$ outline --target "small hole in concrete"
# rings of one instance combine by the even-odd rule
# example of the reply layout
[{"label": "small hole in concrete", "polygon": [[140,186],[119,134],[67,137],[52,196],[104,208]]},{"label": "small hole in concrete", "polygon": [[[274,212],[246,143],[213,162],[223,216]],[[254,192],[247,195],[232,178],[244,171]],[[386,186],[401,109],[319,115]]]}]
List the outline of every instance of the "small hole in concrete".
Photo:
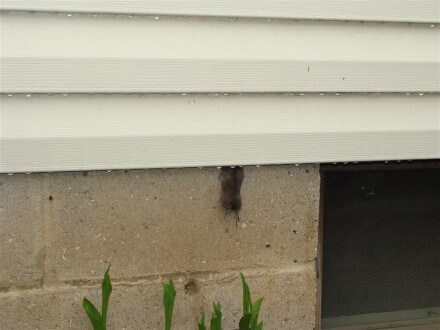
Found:
[{"label": "small hole in concrete", "polygon": [[185,283],[184,289],[186,294],[195,294],[199,292],[199,288],[195,280],[194,279],[190,279],[187,283],[186,285]]}]

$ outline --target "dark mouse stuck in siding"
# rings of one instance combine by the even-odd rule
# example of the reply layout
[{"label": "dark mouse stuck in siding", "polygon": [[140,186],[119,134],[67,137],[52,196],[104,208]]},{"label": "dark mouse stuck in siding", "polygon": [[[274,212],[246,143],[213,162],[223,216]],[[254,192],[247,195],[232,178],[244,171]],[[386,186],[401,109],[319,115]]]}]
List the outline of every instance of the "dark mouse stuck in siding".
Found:
[{"label": "dark mouse stuck in siding", "polygon": [[242,201],[241,197],[240,192],[244,177],[244,173],[243,168],[238,166],[234,167],[225,166],[221,168],[219,177],[221,182],[221,196],[220,200],[221,204],[226,211],[231,211],[235,212],[237,223],[239,220],[239,212],[242,205]]}]

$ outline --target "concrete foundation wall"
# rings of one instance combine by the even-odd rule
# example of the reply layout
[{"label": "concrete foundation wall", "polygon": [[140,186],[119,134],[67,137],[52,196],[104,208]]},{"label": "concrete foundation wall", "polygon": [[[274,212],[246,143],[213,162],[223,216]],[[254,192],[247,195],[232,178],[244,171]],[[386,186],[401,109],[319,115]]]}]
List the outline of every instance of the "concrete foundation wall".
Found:
[{"label": "concrete foundation wall", "polygon": [[90,326],[81,306],[82,297],[87,296],[100,306],[100,282],[107,264],[111,262],[113,293],[110,300],[109,329],[163,329],[162,289],[161,282],[171,277],[178,290],[175,307],[174,329],[194,329],[201,310],[210,315],[212,301],[220,301],[225,315],[225,329],[236,329],[241,311],[241,295],[240,272],[247,276],[254,297],[265,296],[261,316],[266,329],[313,329],[315,325],[317,277],[316,268],[320,180],[318,165],[286,166],[245,167],[242,191],[243,204],[238,225],[234,213],[225,213],[219,202],[220,191],[219,172],[218,168],[114,171],[110,172],[72,172],[68,173],[0,175],[0,329],[50,329],[61,328],[86,329]]}]

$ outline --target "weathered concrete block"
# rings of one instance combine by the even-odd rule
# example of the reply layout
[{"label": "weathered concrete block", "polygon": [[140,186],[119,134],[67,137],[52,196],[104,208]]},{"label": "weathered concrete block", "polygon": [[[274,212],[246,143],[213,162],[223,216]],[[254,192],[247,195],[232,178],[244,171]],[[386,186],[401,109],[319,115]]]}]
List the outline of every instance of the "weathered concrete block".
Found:
[{"label": "weathered concrete block", "polygon": [[[270,269],[250,270],[244,273],[250,286],[253,300],[263,297],[264,299],[259,319],[264,322],[264,329],[313,329],[315,324],[316,289],[317,284],[313,265],[308,264],[284,269]],[[239,320],[242,314],[242,292],[241,281],[237,272],[228,272],[218,274],[209,278],[195,278],[185,281],[192,284],[193,290],[186,290],[188,296],[192,298],[188,308],[194,320],[190,320],[186,329],[194,329],[193,325],[200,316],[200,311],[204,311],[207,318],[210,319],[213,301],[222,303],[224,317],[224,329],[238,329]],[[176,330],[186,328],[177,326]]]},{"label": "weathered concrete block", "polygon": [[240,316],[241,304],[241,289],[238,271],[247,275],[255,297],[265,296],[262,314],[267,329],[312,329],[315,323],[316,282],[313,260],[316,256],[319,194],[319,177],[318,166],[296,166],[246,167],[242,192],[243,204],[238,225],[235,214],[224,212],[219,203],[220,191],[219,172],[216,168],[194,169],[43,174],[0,176],[0,239],[1,248],[0,281],[4,292],[0,293],[0,329],[23,329],[88,328],[89,324],[81,306],[82,296],[90,296],[96,303],[100,301],[100,283],[105,261],[111,261],[114,286],[110,315],[110,329],[161,329],[163,325],[161,278],[171,276],[175,281],[179,292],[175,312],[175,329],[194,329],[202,309],[210,316],[212,301],[220,301],[224,307],[225,329],[234,329]]},{"label": "weathered concrete block", "polygon": [[[265,296],[260,316],[267,330],[298,329],[313,329],[315,322],[316,279],[313,269],[310,265],[303,265],[285,269],[277,269],[269,271],[263,269],[245,272],[254,298]],[[86,329],[90,328],[89,322],[81,307],[82,297],[87,296],[100,307],[100,287],[86,288],[67,287],[16,293],[7,293],[0,297],[0,328],[5,330],[14,329]],[[241,283],[237,272],[223,272],[219,273],[178,276],[174,278],[178,290],[175,306],[173,329],[196,329],[196,322],[202,310],[210,320],[213,300],[222,303],[224,317],[223,322],[225,329],[237,329],[241,311]],[[109,317],[109,329],[163,329],[162,287],[159,279],[149,279],[136,282],[115,283],[110,302]]]},{"label": "weathered concrete block", "polygon": [[12,288],[26,288],[35,286],[39,284],[43,275],[44,252],[43,247],[43,204],[42,200],[43,196],[43,175],[24,175],[24,174],[9,176],[1,173],[0,178],[0,292]]},{"label": "weathered concrete block", "polygon": [[99,277],[105,260],[111,261],[114,277],[121,279],[150,275],[258,267],[280,267],[313,260],[316,256],[319,191],[319,174],[318,165],[296,166],[280,166],[244,167],[245,178],[242,189],[243,205],[237,227],[235,214],[224,212],[219,203],[220,189],[219,170],[215,168],[195,169],[181,169],[76,173],[59,173],[49,175],[51,200],[46,201],[50,220],[51,236],[47,243],[47,282],[72,282]]}]

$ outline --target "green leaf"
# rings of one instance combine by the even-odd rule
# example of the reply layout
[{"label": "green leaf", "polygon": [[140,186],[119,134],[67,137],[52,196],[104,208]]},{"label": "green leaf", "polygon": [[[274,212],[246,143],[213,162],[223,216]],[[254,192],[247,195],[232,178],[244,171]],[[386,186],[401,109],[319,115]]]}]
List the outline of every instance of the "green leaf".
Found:
[{"label": "green leaf", "polygon": [[249,313],[247,313],[243,315],[239,322],[239,330],[249,330],[249,327],[251,319],[251,314]]},{"label": "green leaf", "polygon": [[250,325],[251,329],[257,329],[258,318],[261,305],[263,301],[263,298],[259,298],[253,305],[252,303],[251,314],[251,321]]},{"label": "green leaf", "polygon": [[91,302],[86,298],[84,298],[83,301],[82,305],[92,324],[94,330],[104,330],[103,320],[100,314],[92,302]]},{"label": "green leaf", "polygon": [[174,301],[176,296],[176,292],[173,281],[170,279],[167,283],[163,283],[163,302],[165,310],[165,330],[170,330],[171,328],[172,322],[172,318],[174,305]]},{"label": "green leaf", "polygon": [[110,266],[109,265],[104,275],[104,278],[102,284],[102,321],[104,329],[106,329],[108,308],[110,295],[112,291],[112,287],[111,282],[109,275]]},{"label": "green leaf", "polygon": [[213,308],[214,308],[212,315],[211,322],[211,330],[222,330],[222,314],[221,307],[220,303],[216,303],[218,304],[213,304]]},{"label": "green leaf", "polygon": [[198,329],[201,330],[206,330],[205,319],[205,315],[206,314],[202,313],[200,321],[198,323]]},{"label": "green leaf", "polygon": [[255,328],[254,330],[263,330],[263,322],[260,322]]},{"label": "green leaf", "polygon": [[243,315],[250,313],[251,313],[251,309],[252,305],[251,296],[249,287],[246,282],[245,278],[242,273],[241,275],[240,273],[242,283],[243,291]]}]

